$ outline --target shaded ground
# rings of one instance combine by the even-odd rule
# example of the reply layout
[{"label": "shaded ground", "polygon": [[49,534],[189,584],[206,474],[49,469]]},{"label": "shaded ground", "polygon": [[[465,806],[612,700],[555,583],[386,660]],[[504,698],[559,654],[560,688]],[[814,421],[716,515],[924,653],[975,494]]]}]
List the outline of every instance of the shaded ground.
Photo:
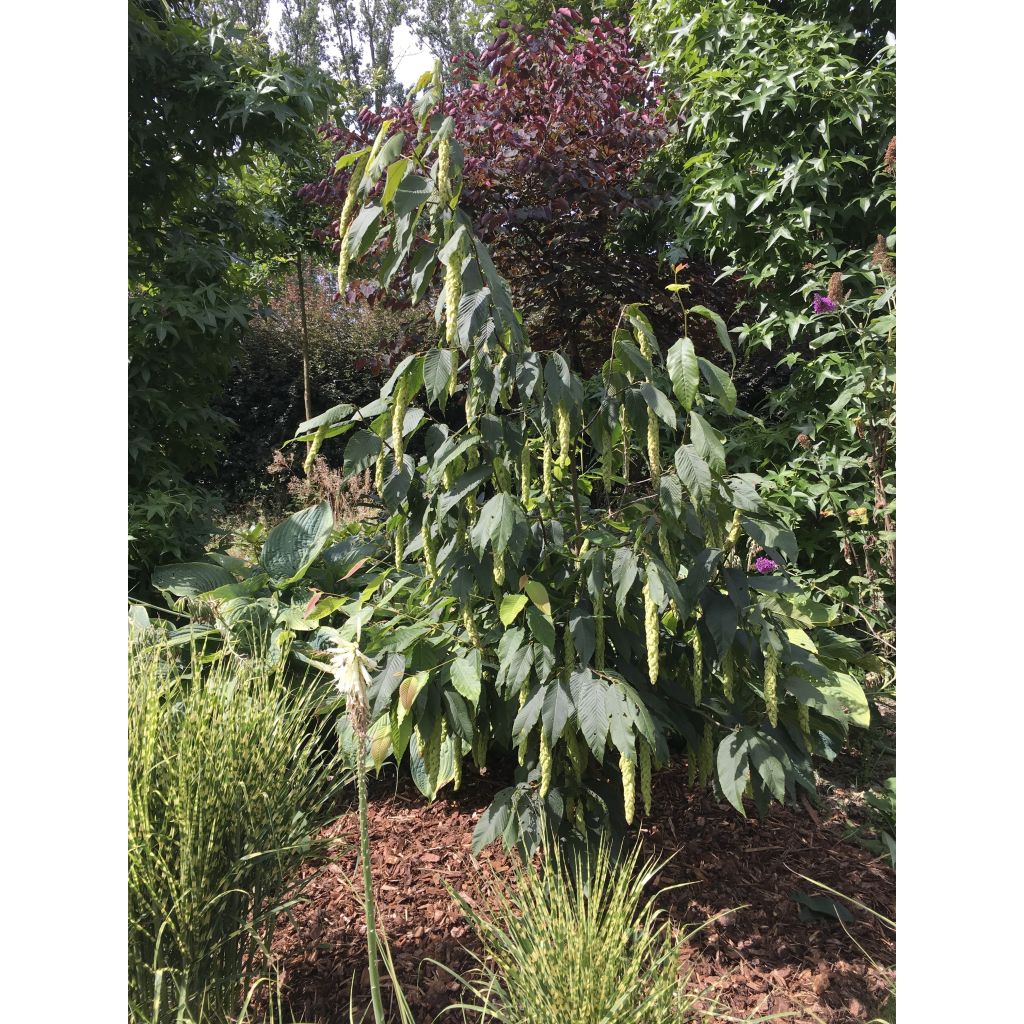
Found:
[{"label": "shaded ground", "polygon": [[[653,816],[639,824],[646,852],[659,857],[674,856],[656,881],[660,887],[683,881],[697,883],[667,894],[663,901],[674,922],[684,927],[732,911],[695,937],[684,953],[684,965],[693,971],[693,983],[734,1017],[787,1013],[789,1020],[838,1024],[867,1020],[885,1003],[887,976],[870,964],[891,965],[896,961],[893,937],[869,915],[855,910],[856,919],[845,927],[833,919],[802,920],[793,893],[816,891],[792,873],[808,874],[894,919],[896,877],[882,860],[843,839],[847,830],[841,801],[831,800],[820,810],[774,808],[764,821],[740,818],[732,809],[686,789],[684,772],[672,767],[654,776]],[[424,1024],[460,995],[458,983],[426,958],[438,960],[461,974],[471,969],[474,938],[445,889],[446,882],[476,906],[486,902],[486,878],[508,872],[509,862],[498,846],[474,859],[469,851],[473,827],[500,784],[468,774],[462,793],[427,804],[409,781],[376,786],[370,811],[373,873],[379,914],[390,940],[398,973],[416,1016]],[[347,1023],[350,986],[354,978],[357,1007],[368,1002],[364,928],[356,872],[357,824],[351,811],[330,830],[340,843],[329,863],[312,868],[307,900],[279,928],[273,944],[290,1006],[296,1020]],[[453,1012],[441,1020],[460,1020]]]}]

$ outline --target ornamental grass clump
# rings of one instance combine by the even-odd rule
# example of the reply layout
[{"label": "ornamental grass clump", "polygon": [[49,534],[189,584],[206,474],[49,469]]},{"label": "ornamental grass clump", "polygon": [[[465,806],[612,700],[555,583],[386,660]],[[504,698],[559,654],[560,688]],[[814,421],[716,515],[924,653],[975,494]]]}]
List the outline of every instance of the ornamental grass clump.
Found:
[{"label": "ornamental grass clump", "polygon": [[694,1000],[679,969],[680,939],[673,938],[671,925],[645,891],[663,865],[648,861],[641,864],[639,847],[617,859],[604,838],[589,857],[564,854],[552,841],[542,840],[540,864],[532,860],[517,867],[512,885],[495,885],[496,909],[488,915],[478,913],[460,901],[484,948],[475,977],[463,980],[478,1003],[460,1007],[504,1024],[537,1024],[564,1020],[582,1024],[673,1024],[686,1019]]},{"label": "ornamental grass clump", "polygon": [[326,753],[312,711],[322,696],[311,686],[293,688],[265,665],[223,661],[207,669],[195,660],[187,677],[156,650],[134,650],[129,660],[129,1009],[133,1021],[234,1019],[260,980],[261,953],[269,946],[275,918],[299,896],[298,866],[321,847],[314,835],[333,818],[334,796],[345,779],[337,756]]}]

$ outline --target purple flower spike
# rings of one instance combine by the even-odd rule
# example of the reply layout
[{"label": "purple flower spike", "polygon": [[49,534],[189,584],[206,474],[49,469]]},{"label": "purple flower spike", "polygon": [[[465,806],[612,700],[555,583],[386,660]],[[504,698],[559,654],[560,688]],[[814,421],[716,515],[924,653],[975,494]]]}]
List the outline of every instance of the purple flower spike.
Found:
[{"label": "purple flower spike", "polygon": [[836,312],[836,303],[831,299],[818,293],[814,293],[812,303],[812,309],[815,314]]},{"label": "purple flower spike", "polygon": [[764,575],[772,573],[779,568],[778,564],[771,559],[764,557],[757,557],[754,567],[758,573]]}]

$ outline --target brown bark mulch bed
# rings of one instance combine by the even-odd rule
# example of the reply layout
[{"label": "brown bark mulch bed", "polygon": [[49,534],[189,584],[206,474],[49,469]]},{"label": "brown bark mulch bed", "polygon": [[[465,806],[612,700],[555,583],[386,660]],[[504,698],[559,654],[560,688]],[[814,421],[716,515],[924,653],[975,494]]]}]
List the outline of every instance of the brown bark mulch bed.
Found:
[{"label": "brown bark mulch bed", "polygon": [[[844,925],[832,918],[801,919],[794,893],[821,894],[792,872],[813,877],[895,920],[895,875],[884,861],[846,839],[840,799],[819,809],[774,807],[763,821],[741,818],[730,806],[718,806],[709,794],[688,791],[684,772],[675,767],[654,775],[652,816],[639,822],[646,854],[673,858],[656,880],[658,887],[694,882],[664,895],[661,902],[677,925],[688,928],[728,912],[691,940],[684,953],[684,967],[693,972],[691,982],[724,1014],[741,1018],[784,1013],[789,1021],[842,1024],[869,1019],[886,1002],[887,967],[895,963],[894,937],[869,915],[851,907],[855,920]],[[425,1024],[462,995],[459,984],[427,957],[464,974],[473,967],[474,936],[444,886],[451,886],[476,907],[486,903],[486,881],[492,872],[507,874],[511,862],[498,843],[474,859],[470,840],[479,815],[502,784],[468,774],[462,791],[428,805],[408,780],[374,784],[370,813],[373,875],[379,917],[388,935],[398,974],[418,1021]],[[327,864],[311,865],[306,898],[277,929],[272,947],[290,1011],[298,1021],[347,1022],[352,984],[357,1008],[368,1004],[365,934],[356,859],[357,815],[351,810],[329,831],[339,844]],[[461,1021],[461,1014],[449,1013],[441,1021]]]}]

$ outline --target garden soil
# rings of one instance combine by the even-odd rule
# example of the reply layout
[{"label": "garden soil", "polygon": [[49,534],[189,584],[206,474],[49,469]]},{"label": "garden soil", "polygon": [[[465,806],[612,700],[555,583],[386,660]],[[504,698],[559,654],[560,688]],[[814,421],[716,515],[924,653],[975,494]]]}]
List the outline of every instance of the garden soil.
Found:
[{"label": "garden soil", "polygon": [[[895,874],[885,861],[848,840],[843,791],[837,790],[816,810],[805,802],[795,808],[773,807],[764,820],[740,817],[730,806],[717,804],[709,793],[688,790],[683,769],[676,765],[653,776],[653,815],[638,822],[645,854],[671,860],[653,883],[658,887],[694,883],[662,895],[661,902],[675,924],[684,930],[716,917],[684,947],[683,964],[706,1009],[742,1019],[783,1013],[788,1021],[829,1024],[866,1021],[883,1007],[891,978],[883,966],[895,963],[895,937],[870,915],[850,905],[852,922],[803,912],[795,896],[822,894],[796,874],[809,876],[895,920]],[[428,804],[407,779],[372,784],[370,814],[373,877],[379,917],[389,939],[398,975],[418,1022],[425,1024],[465,995],[459,983],[434,960],[463,975],[473,969],[474,935],[445,887],[455,890],[474,908],[486,910],[488,888],[509,874],[511,862],[498,843],[473,858],[470,839],[478,819],[501,784],[467,771],[462,791]],[[337,844],[326,862],[308,865],[305,900],[280,919],[272,948],[287,1004],[295,1020],[332,1024],[348,1022],[350,994],[358,1011],[369,1003],[360,877],[356,865],[357,819],[352,809],[328,831]],[[442,1015],[440,1022],[462,1020],[461,1011]]]}]

